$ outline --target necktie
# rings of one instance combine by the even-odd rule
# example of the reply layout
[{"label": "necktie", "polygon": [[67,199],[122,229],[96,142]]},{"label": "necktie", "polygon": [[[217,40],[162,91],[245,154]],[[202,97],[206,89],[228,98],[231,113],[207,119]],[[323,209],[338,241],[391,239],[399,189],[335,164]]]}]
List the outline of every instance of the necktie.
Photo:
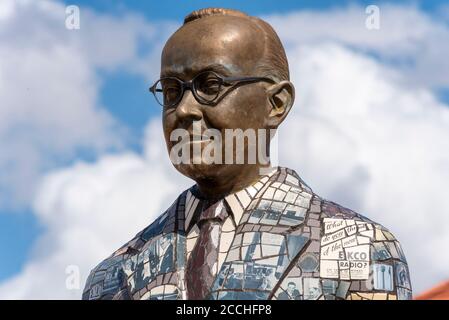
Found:
[{"label": "necktie", "polygon": [[206,298],[209,293],[217,272],[218,264],[219,241],[221,232],[222,225],[228,214],[222,200],[212,204],[205,204],[205,209],[201,213],[197,223],[199,230],[199,236],[187,262],[185,280],[188,300],[202,300]]}]

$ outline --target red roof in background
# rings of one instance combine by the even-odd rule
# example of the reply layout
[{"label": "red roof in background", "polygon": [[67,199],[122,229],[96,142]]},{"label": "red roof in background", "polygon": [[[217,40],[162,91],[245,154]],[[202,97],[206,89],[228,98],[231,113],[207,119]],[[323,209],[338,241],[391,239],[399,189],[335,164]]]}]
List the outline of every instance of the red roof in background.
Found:
[{"label": "red roof in background", "polygon": [[434,287],[426,291],[415,297],[415,300],[449,300],[449,279],[448,281],[441,283]]}]

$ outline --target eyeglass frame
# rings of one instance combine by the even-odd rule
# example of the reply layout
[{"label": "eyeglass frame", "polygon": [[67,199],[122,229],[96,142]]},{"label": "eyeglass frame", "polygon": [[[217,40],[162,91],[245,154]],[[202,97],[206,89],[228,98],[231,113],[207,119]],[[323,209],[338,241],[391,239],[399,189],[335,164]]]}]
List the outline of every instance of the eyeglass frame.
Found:
[{"label": "eyeglass frame", "polygon": [[[239,84],[244,83],[250,83],[254,82],[265,81],[270,82],[274,84],[276,81],[270,78],[266,77],[257,77],[253,76],[249,77],[241,76],[223,77],[213,71],[205,70],[197,74],[190,80],[184,81],[176,77],[172,76],[163,77],[157,80],[149,89],[149,90],[154,96],[159,105],[165,108],[170,108],[178,104],[182,99],[184,95],[186,89],[189,89],[192,93],[196,101],[201,104],[206,105],[215,105],[234,87]],[[194,85],[195,78],[205,73],[210,73],[214,74],[217,78],[221,80],[220,89],[216,96],[210,101],[205,100],[205,99],[199,96]],[[181,92],[178,99],[174,102],[168,105],[166,105],[160,102],[156,95],[156,88],[157,84],[163,80],[167,80],[168,79],[173,79],[177,81],[181,84]],[[238,83],[231,84],[230,88],[224,92],[224,94],[220,96],[221,91],[222,85],[230,82],[236,82]]]}]

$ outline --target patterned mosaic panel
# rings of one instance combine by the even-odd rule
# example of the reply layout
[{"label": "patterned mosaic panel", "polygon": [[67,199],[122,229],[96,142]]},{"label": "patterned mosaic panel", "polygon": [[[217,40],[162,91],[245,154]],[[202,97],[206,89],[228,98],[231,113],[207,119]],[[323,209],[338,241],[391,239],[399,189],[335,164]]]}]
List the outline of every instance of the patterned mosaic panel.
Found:
[{"label": "patterned mosaic panel", "polygon": [[[389,231],[380,225],[348,209],[319,197],[306,185],[294,171],[286,168],[277,168],[254,184],[236,193],[226,196],[217,207],[217,212],[225,209],[229,214],[212,233],[210,239],[217,245],[218,257],[212,267],[213,280],[206,299],[241,299],[324,300],[411,299],[412,291],[409,272],[404,254],[399,243]],[[186,266],[197,245],[201,230],[198,218],[205,209],[206,201],[200,198],[196,189],[192,187],[181,194],[171,207],[133,239],[92,270],[87,280],[82,299],[145,299],[156,300],[189,299],[189,290],[186,285]]]}]

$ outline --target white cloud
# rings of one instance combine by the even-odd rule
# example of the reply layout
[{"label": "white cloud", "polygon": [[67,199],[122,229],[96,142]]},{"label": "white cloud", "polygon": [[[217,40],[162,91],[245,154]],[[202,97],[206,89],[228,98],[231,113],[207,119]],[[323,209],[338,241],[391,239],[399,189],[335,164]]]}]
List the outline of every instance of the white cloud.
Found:
[{"label": "white cloud", "polygon": [[[432,45],[439,48],[442,56],[446,50],[439,37],[430,35],[447,34],[447,29],[438,21],[434,21],[413,7],[381,7],[381,33],[369,38],[364,28],[364,8],[351,7],[335,11],[295,13],[287,16],[269,18],[286,43],[293,80],[297,88],[297,99],[294,109],[279,133],[280,163],[296,169],[317,193],[357,210],[391,229],[403,245],[410,264],[413,283],[417,293],[448,276],[449,259],[443,246],[448,243],[449,223],[447,213],[449,209],[445,183],[449,178],[447,142],[449,138],[449,107],[438,101],[430,89],[449,83],[445,77],[434,76],[426,69],[434,58],[418,48]],[[36,246],[33,256],[19,275],[0,285],[0,298],[80,298],[80,291],[70,291],[65,288],[65,267],[72,264],[81,266],[82,286],[89,269],[136,233],[164,210],[189,183],[172,169],[162,143],[160,119],[149,123],[144,141],[145,153],[140,155],[127,152],[115,155],[105,155],[93,164],[81,163],[48,173],[35,198],[34,206],[36,214],[47,227],[47,232]],[[411,58],[423,65],[422,69],[408,68],[373,58],[372,52],[391,59]],[[132,61],[133,66],[144,63],[140,57]],[[414,21],[412,31],[407,21]]]},{"label": "white cloud", "polygon": [[0,134],[1,149],[9,151],[0,153],[0,209],[16,209],[28,205],[34,194],[36,183],[43,172],[57,164],[60,159],[72,159],[78,150],[88,150],[94,154],[112,147],[120,147],[126,139],[126,129],[104,109],[100,103],[99,91],[101,87],[101,79],[98,75],[97,70],[113,71],[121,69],[151,77],[157,74],[159,67],[154,63],[144,63],[146,57],[154,54],[153,43],[160,43],[170,28],[163,32],[155,31],[160,26],[149,24],[138,14],[127,14],[117,17],[97,14],[85,8],[80,8],[80,30],[68,30],[65,26],[65,5],[52,1],[3,0],[0,6]]},{"label": "white cloud", "polygon": [[354,52],[336,44],[324,44],[311,46],[299,46],[290,52],[293,78],[298,90],[295,106],[279,135],[280,147],[279,156],[280,162],[298,169],[305,180],[317,193],[366,215],[390,229],[402,243],[409,262],[415,287],[418,292],[448,277],[449,257],[445,252],[449,231],[449,200],[446,195],[449,176],[449,107],[436,100],[429,90],[415,90],[405,87],[390,76],[388,69],[371,58]]},{"label": "white cloud", "polygon": [[356,6],[345,7],[322,11],[302,11],[284,15],[275,15],[267,17],[287,46],[307,43],[311,44],[329,41],[334,41],[360,51],[378,56],[390,67],[399,70],[406,75],[403,80],[412,85],[423,85],[437,88],[449,86],[449,61],[443,57],[449,56],[449,37],[448,18],[443,16],[436,17],[426,14],[414,5],[399,6],[385,3],[379,5],[380,29],[369,30],[364,24],[368,16],[364,7]]},{"label": "white cloud", "polygon": [[[421,291],[438,282],[449,277],[449,256],[444,254],[449,232],[449,201],[446,196],[446,182],[449,178],[449,107],[437,99],[432,89],[449,87],[449,65],[444,58],[449,55],[449,28],[446,21],[427,15],[414,6],[381,5],[380,10],[380,30],[365,29],[365,9],[357,6],[321,12],[305,11],[282,16],[267,17],[286,44],[293,80],[298,90],[298,97],[293,111],[280,135],[280,160],[298,168],[318,193],[365,214],[390,228],[403,244],[408,257],[416,292]],[[298,141],[297,137],[305,137]]]},{"label": "white cloud", "polygon": [[190,185],[187,179],[177,174],[168,161],[165,153],[160,119],[151,121],[147,129],[147,143],[152,148],[147,148],[144,156],[131,153],[104,156],[94,164],[78,163],[69,168],[55,171],[47,176],[42,184],[34,205],[37,218],[47,226],[47,232],[35,248],[33,259],[29,262],[18,276],[8,281],[0,287],[0,297],[9,299],[24,298],[64,298],[80,299],[80,290],[68,290],[65,285],[67,276],[66,268],[71,265],[78,266],[81,273],[80,286],[81,290],[90,269],[96,263],[110,255],[113,251],[129,240],[139,231],[149,224],[176,199],[178,191]]}]

